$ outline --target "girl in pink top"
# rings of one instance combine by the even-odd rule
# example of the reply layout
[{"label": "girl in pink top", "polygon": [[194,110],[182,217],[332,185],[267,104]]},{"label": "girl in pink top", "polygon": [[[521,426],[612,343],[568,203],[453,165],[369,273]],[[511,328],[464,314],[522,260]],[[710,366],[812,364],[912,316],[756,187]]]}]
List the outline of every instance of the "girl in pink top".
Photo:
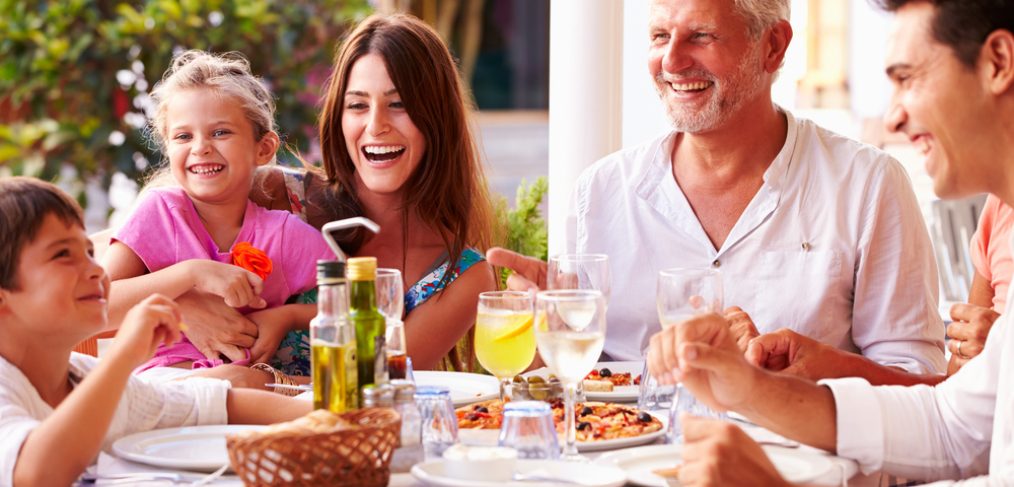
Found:
[{"label": "girl in pink top", "polygon": [[[274,102],[268,90],[250,73],[247,61],[239,56],[219,56],[197,51],[180,53],[151,95],[158,104],[151,126],[168,161],[168,168],[179,187],[153,189],[146,193],[105,254],[105,266],[113,281],[110,302],[111,321],[116,323],[128,307],[156,292],[174,299],[193,290],[220,296],[226,304],[242,311],[258,326],[257,340],[238,364],[263,362],[271,358],[286,332],[306,327],[316,310],[313,305],[284,304],[288,298],[314,287],[315,260],[335,258],[318,232],[289,212],[266,210],[248,201],[255,169],[273,161],[280,142],[273,123]],[[185,338],[180,344],[160,348],[153,360],[141,368],[160,366],[207,367],[223,363],[219,357],[206,357]],[[234,246],[245,242],[266,253],[274,269],[264,277],[232,264]]]}]

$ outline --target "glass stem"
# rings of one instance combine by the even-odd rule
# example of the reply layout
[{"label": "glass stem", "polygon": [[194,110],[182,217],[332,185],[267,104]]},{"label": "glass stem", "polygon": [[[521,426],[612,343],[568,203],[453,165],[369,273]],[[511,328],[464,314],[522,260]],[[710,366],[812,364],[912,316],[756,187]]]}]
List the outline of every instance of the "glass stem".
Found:
[{"label": "glass stem", "polygon": [[565,397],[566,441],[563,458],[574,457],[578,457],[579,455],[576,445],[576,428],[575,405],[577,385],[573,383],[569,383],[565,385]]},{"label": "glass stem", "polygon": [[509,377],[505,378],[499,378],[499,388],[500,398],[501,402],[506,403],[509,399],[508,392],[512,384],[512,378]]}]

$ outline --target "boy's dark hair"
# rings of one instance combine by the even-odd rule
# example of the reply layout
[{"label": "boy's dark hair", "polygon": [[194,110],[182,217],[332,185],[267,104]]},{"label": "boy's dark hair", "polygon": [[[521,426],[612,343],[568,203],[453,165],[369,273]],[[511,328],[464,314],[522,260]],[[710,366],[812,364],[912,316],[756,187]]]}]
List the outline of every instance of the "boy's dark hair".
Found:
[{"label": "boy's dark hair", "polygon": [[22,249],[35,238],[46,216],[52,213],[68,225],[75,224],[84,229],[82,210],[75,200],[53,184],[29,177],[0,177],[0,289],[17,290],[18,286],[16,279]]},{"label": "boy's dark hair", "polygon": [[997,30],[1006,30],[1014,33],[1014,0],[873,0],[876,5],[893,12],[908,4],[920,1],[927,1],[935,7],[935,13],[932,21],[931,30],[934,39],[951,48],[962,63],[970,68],[975,66],[981,48],[989,34]]}]

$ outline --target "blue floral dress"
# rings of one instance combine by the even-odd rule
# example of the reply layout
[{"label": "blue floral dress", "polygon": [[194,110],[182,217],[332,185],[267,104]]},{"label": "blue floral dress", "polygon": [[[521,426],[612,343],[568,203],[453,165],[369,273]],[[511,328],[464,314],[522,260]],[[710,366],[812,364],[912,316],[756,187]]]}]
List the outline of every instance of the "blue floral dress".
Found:
[{"label": "blue floral dress", "polygon": [[[439,264],[435,266],[421,279],[410,287],[405,294],[405,317],[417,307],[442,290],[472,266],[484,259],[482,253],[472,248],[465,248],[445,282],[442,278],[451,264],[446,253],[438,260]],[[289,333],[284,337],[270,365],[288,375],[311,376],[309,332],[304,330],[298,330]],[[297,169],[282,168],[289,201],[294,213],[306,221],[305,173]],[[317,300],[316,288],[296,296],[295,302],[302,304],[315,304]],[[461,360],[444,360],[443,368],[460,368],[453,363]]]}]

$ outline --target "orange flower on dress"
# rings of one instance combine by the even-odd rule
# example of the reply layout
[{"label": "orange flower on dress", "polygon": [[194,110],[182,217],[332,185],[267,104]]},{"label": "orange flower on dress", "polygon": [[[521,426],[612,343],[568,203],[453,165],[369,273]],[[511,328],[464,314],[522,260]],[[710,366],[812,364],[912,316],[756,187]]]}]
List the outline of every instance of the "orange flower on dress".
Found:
[{"label": "orange flower on dress", "polygon": [[240,242],[235,244],[231,252],[232,264],[238,266],[255,274],[264,281],[272,271],[273,265],[271,260],[264,251],[252,246],[249,242]]}]

